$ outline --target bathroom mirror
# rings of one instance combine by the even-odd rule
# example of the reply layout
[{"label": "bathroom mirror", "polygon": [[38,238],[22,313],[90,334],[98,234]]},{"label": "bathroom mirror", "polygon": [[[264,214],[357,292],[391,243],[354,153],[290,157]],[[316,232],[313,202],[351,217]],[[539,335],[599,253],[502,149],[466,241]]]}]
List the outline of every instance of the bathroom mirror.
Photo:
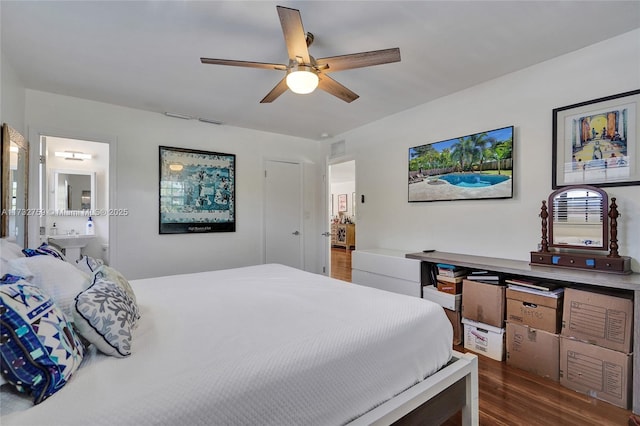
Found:
[{"label": "bathroom mirror", "polygon": [[0,157],[2,166],[1,205],[2,212],[0,226],[0,237],[15,240],[18,245],[25,247],[27,243],[27,223],[28,217],[27,213],[28,193],[28,159],[29,155],[28,142],[20,133],[5,123],[2,126],[2,140]]},{"label": "bathroom mirror", "polygon": [[95,201],[95,172],[74,170],[57,170],[53,169],[54,199],[53,208],[58,211],[74,211],[91,210],[96,208]]},{"label": "bathroom mirror", "polygon": [[608,232],[608,197],[606,192],[596,187],[585,185],[576,185],[562,188],[553,192],[548,198],[549,218],[549,247],[568,248],[602,250],[607,250],[609,245]]}]

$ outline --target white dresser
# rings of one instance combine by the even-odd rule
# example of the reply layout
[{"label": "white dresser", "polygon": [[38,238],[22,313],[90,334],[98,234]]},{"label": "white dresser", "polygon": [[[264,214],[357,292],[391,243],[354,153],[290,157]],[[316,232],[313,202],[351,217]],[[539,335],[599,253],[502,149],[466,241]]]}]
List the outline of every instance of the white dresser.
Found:
[{"label": "white dresser", "polygon": [[357,250],[352,253],[352,282],[358,284],[398,293],[419,297],[432,301],[451,311],[459,311],[461,303],[461,294],[455,295],[441,292],[431,285],[421,286],[421,262],[405,257],[408,251],[385,249],[368,249],[366,250]]},{"label": "white dresser", "polygon": [[421,261],[404,257],[408,251],[384,249],[368,249],[366,250],[355,250],[352,254],[352,282],[358,284],[393,292],[418,297],[422,297],[421,284]]}]

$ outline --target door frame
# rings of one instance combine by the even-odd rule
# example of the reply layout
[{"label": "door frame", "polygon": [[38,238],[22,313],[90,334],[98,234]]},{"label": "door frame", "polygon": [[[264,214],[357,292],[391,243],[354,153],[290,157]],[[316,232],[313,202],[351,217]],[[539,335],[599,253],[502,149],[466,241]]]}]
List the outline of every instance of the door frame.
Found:
[{"label": "door frame", "polygon": [[[331,213],[328,208],[331,204],[331,166],[339,164],[353,161],[355,165],[354,186],[354,191],[357,197],[357,165],[355,156],[352,154],[345,155],[331,158],[332,157],[327,156],[325,169],[325,176],[326,178],[324,183],[325,193],[325,198],[324,216],[324,226],[328,228],[323,232],[331,232],[331,228],[330,224],[331,220]],[[324,252],[326,268],[326,275],[330,277],[331,275],[331,236],[325,238],[324,247],[323,252]],[[357,233],[356,231],[356,249],[357,247]]]},{"label": "door frame", "polygon": [[[117,205],[116,201],[117,183],[117,140],[116,136],[104,135],[86,134],[79,131],[71,131],[38,126],[36,127],[29,127],[29,143],[39,148],[30,150],[30,165],[38,165],[38,167],[30,167],[29,176],[30,188],[29,205],[38,205],[40,201],[40,179],[39,175],[40,155],[39,149],[41,137],[45,136],[80,140],[99,143],[105,143],[109,145],[109,190],[108,197],[109,209],[115,209]],[[115,216],[109,214],[109,239],[108,243],[109,247],[108,259],[111,266],[117,267],[118,263],[117,256],[117,221]],[[29,243],[28,247],[35,247],[36,242],[39,245],[40,234],[39,229],[40,225],[39,221],[29,221]],[[33,185],[37,185],[36,189]]]},{"label": "door frame", "polygon": [[305,226],[304,215],[304,162],[298,159],[278,157],[264,156],[262,162],[261,172],[263,177],[262,192],[262,231],[261,235],[262,239],[262,252],[261,256],[263,264],[266,263],[267,247],[266,248],[267,240],[266,236],[267,228],[267,221],[266,214],[267,202],[266,167],[268,162],[280,162],[284,163],[297,164],[299,168],[298,187],[300,202],[300,207],[298,212],[298,216],[300,221],[300,244],[299,248],[301,255],[300,261],[302,270],[306,270],[305,241],[305,235],[307,230]]}]

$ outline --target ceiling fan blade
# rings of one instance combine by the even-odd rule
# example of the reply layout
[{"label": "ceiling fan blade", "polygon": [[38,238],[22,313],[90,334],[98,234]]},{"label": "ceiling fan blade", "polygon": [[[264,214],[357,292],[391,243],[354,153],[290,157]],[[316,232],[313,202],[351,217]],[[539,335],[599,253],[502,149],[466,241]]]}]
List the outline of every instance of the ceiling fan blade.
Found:
[{"label": "ceiling fan blade", "polygon": [[317,66],[325,73],[364,67],[388,63],[397,62],[401,61],[399,48],[392,48],[388,49],[380,50],[322,58],[316,60]]},{"label": "ceiling fan blade", "polygon": [[244,67],[265,69],[286,70],[286,65],[282,64],[267,63],[259,62],[242,61],[234,60],[217,59],[209,58],[201,58],[201,62],[204,64],[225,65],[232,66]]},{"label": "ceiling fan blade", "polygon": [[330,77],[326,75],[320,74],[318,87],[323,90],[349,103],[360,97],[355,93],[341,84],[334,80]]},{"label": "ceiling fan blade", "polygon": [[299,10],[288,8],[287,7],[277,6],[277,9],[281,24],[289,57],[293,61],[296,57],[300,57],[305,64],[310,64],[310,59],[306,39],[306,34],[303,28],[301,17]]},{"label": "ceiling fan blade", "polygon": [[270,103],[272,102],[281,95],[288,89],[286,82],[286,76],[259,102],[262,103]]}]

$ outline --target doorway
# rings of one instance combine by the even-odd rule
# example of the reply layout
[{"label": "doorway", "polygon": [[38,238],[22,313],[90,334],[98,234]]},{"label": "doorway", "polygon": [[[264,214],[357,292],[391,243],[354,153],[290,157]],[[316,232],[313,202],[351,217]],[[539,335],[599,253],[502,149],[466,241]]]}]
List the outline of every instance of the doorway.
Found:
[{"label": "doorway", "polygon": [[40,217],[40,242],[49,242],[49,238],[61,235],[80,235],[87,234],[87,224],[91,216],[91,227],[94,233],[86,245],[80,249],[81,254],[103,260],[105,264],[110,264],[110,218],[109,211],[110,189],[110,143],[99,142],[45,135],[39,135],[40,162],[38,171],[39,177],[39,207],[48,213]]},{"label": "doorway", "polygon": [[330,254],[330,269],[329,273],[331,277],[351,282],[351,251],[355,249],[357,213],[356,208],[357,202],[356,198],[355,177],[356,168],[355,160],[329,164],[329,183],[328,199],[330,236],[327,249]]},{"label": "doorway", "polygon": [[303,223],[302,171],[302,164],[298,162],[278,160],[265,160],[265,194],[264,203],[265,212],[264,216],[265,224],[264,229],[265,263],[279,263],[299,269],[304,269],[304,236],[302,230]]}]

